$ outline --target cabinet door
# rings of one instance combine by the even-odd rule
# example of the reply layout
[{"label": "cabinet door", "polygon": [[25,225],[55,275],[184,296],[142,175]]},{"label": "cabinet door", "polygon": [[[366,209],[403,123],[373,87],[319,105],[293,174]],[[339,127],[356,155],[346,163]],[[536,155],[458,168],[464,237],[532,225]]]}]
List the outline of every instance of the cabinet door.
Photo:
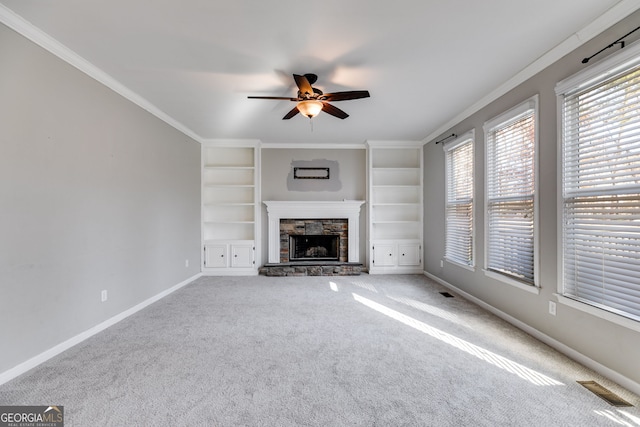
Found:
[{"label": "cabinet door", "polygon": [[205,267],[210,268],[223,268],[227,267],[227,246],[223,244],[209,244],[205,246]]},{"label": "cabinet door", "polygon": [[421,250],[421,245],[414,243],[399,243],[398,246],[398,266],[415,266],[420,265],[421,258],[420,254]]},{"label": "cabinet door", "polygon": [[244,268],[249,267],[253,267],[253,261],[254,249],[253,245],[235,245],[231,244],[231,267],[239,267]]},{"label": "cabinet door", "polygon": [[390,243],[390,244],[381,243],[377,243],[373,245],[373,265],[376,267],[388,266],[392,266],[395,264],[394,249],[394,245]]}]

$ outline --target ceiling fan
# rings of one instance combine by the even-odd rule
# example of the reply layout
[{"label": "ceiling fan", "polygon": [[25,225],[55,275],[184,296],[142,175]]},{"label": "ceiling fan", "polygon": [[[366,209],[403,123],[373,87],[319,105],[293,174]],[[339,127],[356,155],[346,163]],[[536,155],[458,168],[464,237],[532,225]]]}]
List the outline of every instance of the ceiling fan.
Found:
[{"label": "ceiling fan", "polygon": [[297,102],[297,105],[283,117],[283,120],[287,120],[295,116],[296,114],[301,113],[311,119],[322,111],[341,119],[346,119],[349,115],[345,112],[329,103],[331,102],[365,98],[370,96],[369,92],[365,90],[353,91],[344,91],[325,94],[320,90],[311,86],[317,81],[317,75],[308,73],[303,75],[292,74],[298,89],[297,97],[252,96],[248,96],[249,99],[257,99],[288,100]]}]

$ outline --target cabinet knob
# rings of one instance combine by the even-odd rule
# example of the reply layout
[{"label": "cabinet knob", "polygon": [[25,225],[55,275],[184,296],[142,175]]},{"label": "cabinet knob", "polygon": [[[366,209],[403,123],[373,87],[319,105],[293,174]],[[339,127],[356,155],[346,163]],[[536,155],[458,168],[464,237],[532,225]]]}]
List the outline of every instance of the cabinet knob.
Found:
[{"label": "cabinet knob", "polygon": [[225,256],[223,255],[219,256],[223,258]]}]

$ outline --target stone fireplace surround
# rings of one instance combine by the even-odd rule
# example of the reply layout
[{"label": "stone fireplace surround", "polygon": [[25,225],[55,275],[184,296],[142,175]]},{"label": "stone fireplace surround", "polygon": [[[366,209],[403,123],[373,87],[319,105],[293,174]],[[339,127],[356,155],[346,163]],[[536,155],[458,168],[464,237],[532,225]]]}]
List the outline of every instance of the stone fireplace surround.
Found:
[{"label": "stone fireplace surround", "polygon": [[312,238],[321,236],[326,237],[338,237],[339,242],[336,253],[335,261],[347,262],[348,258],[348,224],[346,219],[280,219],[280,263],[295,262],[293,253],[291,255],[291,239],[307,236]]},{"label": "stone fireplace surround", "polygon": [[[359,251],[360,243],[359,229],[360,210],[365,201],[346,201],[263,201],[267,208],[268,218],[268,264],[264,266],[267,271],[266,275],[300,275],[359,274],[361,268]],[[281,233],[281,222],[283,220],[295,220],[302,225],[308,220],[336,219],[343,223],[346,219],[347,230],[342,232],[343,236],[340,240],[346,240],[346,260],[344,255],[340,259],[347,264],[344,268],[330,264],[326,265],[314,263],[304,267],[301,263],[282,263],[281,253],[283,249]]]},{"label": "stone fireplace surround", "polygon": [[347,262],[360,262],[359,253],[360,239],[359,232],[360,228],[359,221],[361,207],[365,201],[263,201],[267,207],[268,219],[268,263],[280,263],[280,219],[346,219],[348,223],[348,253]]}]

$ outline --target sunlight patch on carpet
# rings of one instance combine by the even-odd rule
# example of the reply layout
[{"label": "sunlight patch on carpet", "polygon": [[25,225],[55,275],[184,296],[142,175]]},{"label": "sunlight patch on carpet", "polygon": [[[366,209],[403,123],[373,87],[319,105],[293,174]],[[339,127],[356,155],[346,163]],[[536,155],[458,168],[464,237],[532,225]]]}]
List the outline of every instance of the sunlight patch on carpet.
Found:
[{"label": "sunlight patch on carpet", "polygon": [[446,310],[412,299],[404,297],[398,297],[387,295],[388,298],[394,301],[399,302],[406,305],[417,309],[424,312],[441,318],[452,322],[460,325],[467,326],[465,323],[459,320],[458,316]]},{"label": "sunlight patch on carpet", "polygon": [[528,381],[535,385],[544,386],[549,386],[564,385],[560,382],[547,376],[527,367],[495,353],[426,324],[371,300],[354,293],[352,293],[354,299],[358,302],[376,311],[439,340],[499,368],[516,375],[523,379]]},{"label": "sunlight patch on carpet", "polygon": [[378,291],[373,284],[363,281],[352,281],[351,284],[352,284],[363,289],[376,293],[378,293]]},{"label": "sunlight patch on carpet", "polygon": [[636,427],[640,426],[640,418],[634,416],[625,412],[620,410],[616,413],[610,410],[595,410],[594,413],[603,417],[604,417],[613,422],[617,425],[628,427]]}]

